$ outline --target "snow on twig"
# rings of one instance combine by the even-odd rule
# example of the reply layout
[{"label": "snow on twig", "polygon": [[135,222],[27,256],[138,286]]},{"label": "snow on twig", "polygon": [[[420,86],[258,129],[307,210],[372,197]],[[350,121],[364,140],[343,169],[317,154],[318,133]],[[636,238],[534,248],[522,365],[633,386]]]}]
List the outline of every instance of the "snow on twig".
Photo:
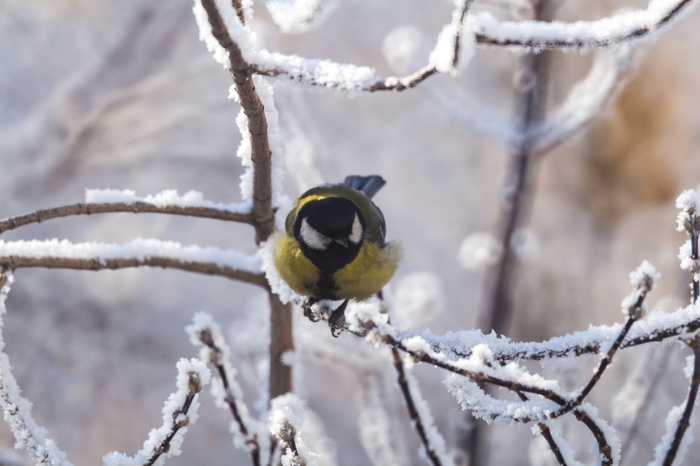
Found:
[{"label": "snow on twig", "polygon": [[183,246],[177,242],[138,238],[124,244],[96,243],[72,243],[66,240],[0,241],[0,266],[12,269],[26,267],[38,267],[89,270],[118,269],[128,267],[154,266],[222,276],[266,287],[267,283],[260,270],[261,264],[257,257],[250,257],[232,250],[225,250],[213,247]]},{"label": "snow on twig", "polygon": [[[232,38],[250,72],[271,77],[283,77],[306,85],[325,87],[356,92],[361,91],[403,90],[411,88],[439,71],[453,73],[459,61],[464,64],[473,50],[472,41],[484,45],[505,46],[518,49],[528,48],[540,50],[548,48],[562,48],[587,49],[594,47],[604,47],[632,42],[653,35],[695,4],[698,0],[651,0],[647,9],[626,12],[596,21],[580,21],[572,23],[533,21],[499,21],[487,12],[466,14],[470,0],[457,0],[451,20],[441,34],[429,63],[415,73],[405,77],[379,78],[375,69],[369,67],[271,52],[259,46],[252,32],[238,20],[234,20],[235,14],[223,15]],[[223,46],[213,37],[204,10],[198,0],[195,4],[195,15],[200,26],[200,37],[214,54],[215,58],[227,68],[231,67]]]},{"label": "snow on twig", "polygon": [[223,204],[204,200],[201,192],[191,191],[180,197],[174,190],[164,191],[154,196],[137,197],[133,191],[101,190],[86,190],[87,202],[39,210],[26,214],[7,218],[0,221],[0,233],[33,223],[39,223],[51,219],[77,215],[84,215],[125,212],[130,213],[156,213],[206,218],[247,223],[252,223],[251,209],[252,203],[246,202],[235,204]]},{"label": "snow on twig", "polygon": [[210,372],[203,361],[196,359],[187,360],[183,358],[177,364],[178,375],[176,381],[177,391],[169,396],[162,410],[163,418],[163,423],[161,427],[151,430],[142,448],[133,458],[117,452],[111,452],[103,457],[104,466],[126,466],[163,464],[165,458],[180,455],[183,440],[189,425],[195,423],[199,416],[198,411],[199,403],[196,397],[204,385],[208,384],[211,376]]},{"label": "snow on twig", "polygon": [[477,43],[485,45],[502,46],[518,48],[530,48],[541,50],[549,48],[582,49],[610,46],[646,38],[668,25],[682,12],[688,12],[689,6],[697,4],[697,0],[650,0],[647,9],[623,12],[613,16],[594,21],[579,21],[571,23],[534,21],[499,21],[492,15],[486,12],[475,14],[473,20]]},{"label": "snow on twig", "polygon": [[415,377],[407,370],[397,349],[392,347],[392,353],[394,365],[397,375],[397,381],[413,425],[419,436],[423,448],[420,452],[430,464],[435,466],[446,465],[453,465],[452,459],[447,455],[445,442],[436,427],[430,409],[425,401],[421,396]]},{"label": "snow on twig", "polygon": [[270,403],[269,424],[270,433],[281,442],[283,449],[281,460],[282,466],[293,466],[312,465],[316,464],[316,455],[308,449],[300,434],[301,434],[303,414],[305,409],[304,402],[294,394],[289,393],[284,395],[273,398]]},{"label": "snow on twig", "polygon": [[[0,332],[0,406],[4,414],[4,420],[8,423],[16,441],[15,448],[24,448],[37,464],[57,466],[67,466],[71,464],[68,460],[66,454],[59,449],[54,441],[46,437],[46,429],[36,424],[31,415],[32,404],[21,395],[21,390],[14,376],[8,355],[4,351],[5,344],[4,338]],[[6,313],[5,302],[14,278],[10,270],[3,269],[0,273],[0,331],[4,328],[4,317]]]},{"label": "snow on twig", "polygon": [[243,392],[236,379],[236,371],[230,363],[230,349],[222,334],[219,326],[208,313],[200,312],[193,317],[193,323],[185,328],[193,345],[200,347],[200,359],[213,365],[217,370],[219,377],[212,382],[211,391],[217,406],[223,409],[229,409],[234,419],[231,426],[235,446],[249,452],[254,466],[259,466],[261,462],[260,453],[260,445],[258,440],[261,429],[257,422],[250,416],[247,406],[243,401]]}]

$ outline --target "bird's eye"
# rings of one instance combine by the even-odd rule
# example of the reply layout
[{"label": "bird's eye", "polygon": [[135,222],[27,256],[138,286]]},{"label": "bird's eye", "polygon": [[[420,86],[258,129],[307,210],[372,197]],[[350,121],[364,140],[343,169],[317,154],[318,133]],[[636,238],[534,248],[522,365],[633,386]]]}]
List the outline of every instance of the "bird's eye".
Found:
[{"label": "bird's eye", "polygon": [[320,250],[326,250],[331,241],[330,238],[320,233],[309,225],[306,218],[303,218],[300,230],[301,240],[310,248]]},{"label": "bird's eye", "polygon": [[352,243],[357,244],[361,241],[363,234],[363,228],[359,218],[356,213],[353,222],[351,233],[348,238]]}]

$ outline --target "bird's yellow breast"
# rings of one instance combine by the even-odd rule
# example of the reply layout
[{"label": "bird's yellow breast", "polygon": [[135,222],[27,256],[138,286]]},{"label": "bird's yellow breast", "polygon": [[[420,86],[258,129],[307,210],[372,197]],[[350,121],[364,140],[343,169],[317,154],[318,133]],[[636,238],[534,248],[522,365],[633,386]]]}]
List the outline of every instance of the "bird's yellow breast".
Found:
[{"label": "bird's yellow breast", "polygon": [[273,257],[275,268],[282,279],[297,293],[307,296],[313,296],[316,285],[320,278],[320,274],[319,270],[302,252],[298,241],[292,237],[279,231],[274,239],[274,248]]},{"label": "bird's yellow breast", "polygon": [[[399,264],[402,252],[399,244],[391,242],[382,247],[373,242],[365,241],[362,246],[356,258],[348,264],[334,273],[331,278],[334,285],[334,291],[338,299],[344,299],[365,300],[379,292],[388,282],[394,274]],[[273,257],[275,266],[281,278],[296,292],[302,295],[313,297],[317,290],[317,285],[321,277],[320,271],[302,252],[297,239],[279,232],[275,240]]]},{"label": "bird's yellow breast", "polygon": [[377,243],[365,241],[357,257],[351,262],[333,274],[334,281],[337,287],[337,294],[340,299],[352,299],[360,301],[371,297],[380,291],[387,284],[394,274],[401,260],[402,252],[400,245],[394,242],[387,243],[384,247],[380,247]]}]

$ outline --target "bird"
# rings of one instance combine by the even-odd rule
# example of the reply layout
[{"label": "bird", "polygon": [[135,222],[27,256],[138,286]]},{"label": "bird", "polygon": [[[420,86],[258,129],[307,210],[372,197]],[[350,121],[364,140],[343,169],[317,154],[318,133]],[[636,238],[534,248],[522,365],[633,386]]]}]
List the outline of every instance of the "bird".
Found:
[{"label": "bird", "polygon": [[344,301],[341,305],[330,313],[329,322],[333,336],[344,326],[344,310],[350,300],[363,301],[379,293],[395,274],[402,257],[402,249],[399,243],[386,241],[386,223],[382,212],[371,199],[387,182],[379,175],[362,176],[350,175],[342,183],[321,185],[304,192],[295,202],[285,221],[285,231],[280,233],[274,243],[273,252],[273,261],[278,274],[296,293],[308,297],[303,306],[305,316],[316,322],[318,318],[311,310],[311,306],[321,300]]}]

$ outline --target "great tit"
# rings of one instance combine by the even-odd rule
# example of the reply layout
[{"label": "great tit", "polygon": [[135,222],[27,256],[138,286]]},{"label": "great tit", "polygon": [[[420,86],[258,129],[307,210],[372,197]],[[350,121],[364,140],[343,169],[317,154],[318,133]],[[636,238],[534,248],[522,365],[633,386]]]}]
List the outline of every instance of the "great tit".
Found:
[{"label": "great tit", "polygon": [[304,307],[304,314],[312,320],[318,320],[311,311],[311,306],[320,300],[343,300],[342,304],[332,312],[329,321],[333,335],[343,326],[345,308],[349,300],[365,300],[378,293],[395,273],[401,258],[401,247],[397,242],[385,242],[386,229],[385,220],[381,210],[370,200],[386,182],[381,176],[373,175],[365,177],[349,175],[342,184],[326,184],[308,190],[297,199],[285,222],[285,233],[278,235],[273,248],[274,264],[281,278],[296,292],[309,298]]}]

